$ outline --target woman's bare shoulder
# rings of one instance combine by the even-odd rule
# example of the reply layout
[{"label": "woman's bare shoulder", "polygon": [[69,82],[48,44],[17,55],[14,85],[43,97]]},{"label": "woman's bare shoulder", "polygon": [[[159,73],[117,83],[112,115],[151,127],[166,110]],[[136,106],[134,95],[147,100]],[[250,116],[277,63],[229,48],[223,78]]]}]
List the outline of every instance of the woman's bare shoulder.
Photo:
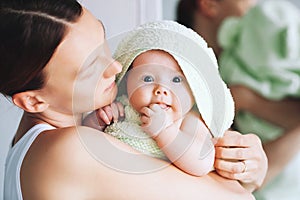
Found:
[{"label": "woman's bare shoulder", "polygon": [[[27,153],[22,165],[21,172],[21,179],[23,195],[28,198],[23,199],[84,199],[84,195],[89,194],[92,188],[91,180],[98,176],[104,175],[106,171],[104,166],[93,157],[84,143],[83,143],[82,138],[100,138],[105,137],[103,133],[87,127],[80,126],[78,127],[71,127],[51,130],[41,133],[34,142]],[[32,190],[32,188],[40,188],[37,190]]]}]

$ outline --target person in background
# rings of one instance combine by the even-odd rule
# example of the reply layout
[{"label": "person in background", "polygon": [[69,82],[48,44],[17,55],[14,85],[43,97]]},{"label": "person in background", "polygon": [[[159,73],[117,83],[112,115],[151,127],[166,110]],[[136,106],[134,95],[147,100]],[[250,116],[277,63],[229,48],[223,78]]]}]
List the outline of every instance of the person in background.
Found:
[{"label": "person in background", "polygon": [[298,144],[300,139],[299,128],[299,110],[300,103],[297,99],[299,95],[299,70],[300,66],[299,57],[299,32],[300,26],[298,9],[287,1],[261,1],[257,5],[257,1],[205,0],[181,0],[178,5],[177,16],[179,22],[192,28],[207,40],[218,56],[221,75],[230,88],[236,104],[236,113],[234,128],[244,133],[251,132],[256,133],[263,141],[269,162],[269,167],[265,181],[264,187],[255,193],[257,199],[280,199],[288,197],[290,199],[297,198],[300,185],[298,184],[299,176],[296,169],[299,164],[300,158]]}]

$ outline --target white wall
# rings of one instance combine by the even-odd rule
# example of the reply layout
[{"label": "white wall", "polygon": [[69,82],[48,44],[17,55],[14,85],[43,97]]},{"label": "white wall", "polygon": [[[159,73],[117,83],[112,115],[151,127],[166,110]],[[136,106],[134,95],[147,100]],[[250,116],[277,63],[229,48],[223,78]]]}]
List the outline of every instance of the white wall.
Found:
[{"label": "white wall", "polygon": [[291,2],[300,8],[300,0],[288,0]]},{"label": "white wall", "polygon": [[178,0],[163,0],[163,19],[171,20],[175,20],[176,18],[176,11],[177,3],[180,1]]},{"label": "white wall", "polygon": [[82,4],[86,6],[97,18],[101,20],[105,27],[107,39],[113,52],[117,44],[127,31],[131,30],[135,27],[146,22],[151,21],[162,19],[162,0],[109,0],[111,1],[103,0],[93,0],[95,1],[87,0],[81,0]]},{"label": "white wall", "polygon": [[15,106],[10,102],[2,95],[0,93],[0,199],[4,198],[3,197],[2,192],[3,194],[3,182],[4,170],[4,166],[6,155],[10,145],[15,131],[16,131],[17,125],[18,124],[22,114],[22,111]]}]

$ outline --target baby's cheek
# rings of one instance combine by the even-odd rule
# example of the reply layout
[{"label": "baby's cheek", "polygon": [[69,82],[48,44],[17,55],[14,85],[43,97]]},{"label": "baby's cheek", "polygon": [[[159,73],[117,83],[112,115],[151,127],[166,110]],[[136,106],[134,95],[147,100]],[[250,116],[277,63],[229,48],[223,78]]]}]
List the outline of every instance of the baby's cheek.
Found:
[{"label": "baby's cheek", "polygon": [[130,103],[135,110],[139,111],[144,107],[149,106],[149,105],[151,102],[151,92],[149,91],[145,88],[138,88],[140,89],[136,89],[128,98]]},{"label": "baby's cheek", "polygon": [[174,105],[175,110],[183,115],[185,115],[192,107],[194,103],[194,99],[192,95],[192,93],[187,90],[181,89],[182,90],[175,91],[173,94],[173,100],[175,107]]}]

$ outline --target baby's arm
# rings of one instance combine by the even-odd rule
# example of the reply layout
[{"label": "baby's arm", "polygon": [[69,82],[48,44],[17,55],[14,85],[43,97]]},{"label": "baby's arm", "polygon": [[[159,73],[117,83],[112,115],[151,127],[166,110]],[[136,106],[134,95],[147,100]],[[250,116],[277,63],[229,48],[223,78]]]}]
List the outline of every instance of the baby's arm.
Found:
[{"label": "baby's arm", "polygon": [[83,121],[83,125],[102,131],[106,128],[106,126],[111,124],[113,122],[117,122],[119,119],[124,117],[124,109],[123,105],[119,102],[113,102],[113,103],[109,105],[102,108],[96,110],[89,114]]},{"label": "baby's arm", "polygon": [[213,145],[209,131],[201,120],[199,114],[190,111],[184,118],[171,123],[166,119],[163,111],[159,111],[159,107],[153,107],[155,108],[144,112],[149,116],[142,117],[143,127],[146,132],[155,139],[158,145],[170,160],[180,169],[190,174],[197,176],[202,176],[210,172],[213,168],[215,152],[214,145]]}]

